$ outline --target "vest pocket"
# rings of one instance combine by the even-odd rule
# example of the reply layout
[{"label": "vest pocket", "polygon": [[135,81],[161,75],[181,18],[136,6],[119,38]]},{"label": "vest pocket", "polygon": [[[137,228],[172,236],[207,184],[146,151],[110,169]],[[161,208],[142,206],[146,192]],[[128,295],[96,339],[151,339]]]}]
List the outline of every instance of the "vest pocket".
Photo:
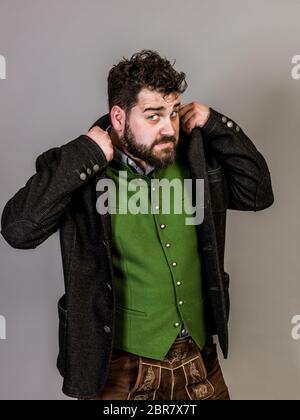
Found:
[{"label": "vest pocket", "polygon": [[122,314],[122,312],[128,315],[140,317],[146,317],[149,315],[145,312],[144,312],[137,310],[132,309],[123,307],[119,305],[116,305],[116,311],[120,313],[121,312]]},{"label": "vest pocket", "polygon": [[67,320],[67,313],[65,299],[65,295],[64,295],[59,299],[58,304],[59,327],[59,352],[57,362],[57,366],[62,376],[64,376],[65,369],[66,355],[66,342]]},{"label": "vest pocket", "polygon": [[128,352],[137,353],[135,348],[140,346],[140,339],[137,343],[136,338],[140,336],[144,330],[144,325],[147,324],[148,326],[148,313],[141,311],[129,308],[123,307],[118,304],[116,305],[115,320],[115,346],[123,349]]}]

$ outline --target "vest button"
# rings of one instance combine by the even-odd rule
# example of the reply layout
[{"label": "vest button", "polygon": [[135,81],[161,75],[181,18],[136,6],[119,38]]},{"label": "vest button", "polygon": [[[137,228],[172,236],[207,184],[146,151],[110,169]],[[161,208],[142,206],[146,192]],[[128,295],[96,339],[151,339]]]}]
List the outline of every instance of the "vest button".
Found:
[{"label": "vest button", "polygon": [[99,165],[97,164],[96,163],[93,167],[93,171],[96,172],[100,169]]},{"label": "vest button", "polygon": [[110,327],[105,325],[104,328],[104,330],[108,335],[111,331]]},{"label": "vest button", "polygon": [[227,125],[229,128],[233,127],[233,122],[232,121],[228,121],[227,124]]},{"label": "vest button", "polygon": [[89,173],[89,176],[92,172],[90,168],[87,168],[86,171],[88,175]]},{"label": "vest button", "polygon": [[163,229],[167,226],[165,224],[161,224],[160,227],[162,229]]},{"label": "vest button", "polygon": [[175,327],[179,327],[180,325],[179,321],[178,323],[177,321],[174,325]]},{"label": "vest button", "polygon": [[80,176],[80,178],[82,181],[86,180],[87,177],[85,173],[81,173]]},{"label": "vest button", "polygon": [[107,287],[111,292],[112,288],[111,285],[108,283],[107,282]]},{"label": "vest button", "polygon": [[227,122],[227,118],[224,116],[222,116],[222,122],[225,123]]}]

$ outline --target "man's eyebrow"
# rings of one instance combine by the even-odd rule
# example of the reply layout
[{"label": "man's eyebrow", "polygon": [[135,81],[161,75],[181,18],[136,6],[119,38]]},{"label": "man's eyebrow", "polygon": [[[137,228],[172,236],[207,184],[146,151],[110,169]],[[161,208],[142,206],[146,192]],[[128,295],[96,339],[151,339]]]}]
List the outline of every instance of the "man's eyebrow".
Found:
[{"label": "man's eyebrow", "polygon": [[[166,109],[164,106],[160,106],[162,107],[149,107],[144,109],[143,113],[147,112],[148,111],[162,111]],[[181,103],[179,102],[175,104],[173,108],[175,108],[181,105]]]}]

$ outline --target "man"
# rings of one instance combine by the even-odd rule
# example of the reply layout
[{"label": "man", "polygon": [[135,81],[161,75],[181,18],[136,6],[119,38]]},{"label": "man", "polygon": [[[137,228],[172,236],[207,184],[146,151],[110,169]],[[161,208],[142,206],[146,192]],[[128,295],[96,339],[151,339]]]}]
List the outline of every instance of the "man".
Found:
[{"label": "man", "polygon": [[[11,246],[22,249],[35,248],[59,229],[66,292],[59,302],[59,352],[57,366],[64,379],[63,390],[67,395],[81,399],[148,399],[173,400],[229,399],[228,391],[221,372],[212,336],[217,335],[225,358],[228,352],[229,275],[224,270],[225,223],[227,209],[259,211],[270,206],[274,201],[269,171],[265,160],[239,126],[229,118],[200,103],[182,104],[180,95],[186,90],[185,74],[177,72],[168,60],[153,51],[145,50],[121,61],[110,70],[108,81],[109,114],[99,119],[86,134],[60,147],[53,148],[39,156],[36,162],[36,173],[7,204],[2,215],[2,234]],[[204,180],[203,223],[186,224],[187,208],[180,213],[175,211],[179,196],[169,195],[169,212],[162,212],[163,196],[154,205],[152,201],[153,181],[177,181],[184,188],[186,179],[191,179],[193,185],[190,204],[197,203],[199,192],[197,181]],[[126,188],[132,182],[146,190],[145,199],[149,211],[129,211],[123,205],[135,199],[132,188]],[[118,201],[113,200],[114,191],[123,191]],[[109,199],[109,213],[102,210]]]}]

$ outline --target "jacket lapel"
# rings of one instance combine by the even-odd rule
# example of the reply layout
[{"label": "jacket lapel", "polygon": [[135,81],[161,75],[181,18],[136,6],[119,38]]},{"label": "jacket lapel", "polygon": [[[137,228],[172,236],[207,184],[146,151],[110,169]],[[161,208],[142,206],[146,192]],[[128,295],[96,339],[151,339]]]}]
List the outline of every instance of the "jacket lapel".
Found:
[{"label": "jacket lapel", "polygon": [[[207,263],[208,264],[212,264],[214,265],[206,268],[206,274],[210,273],[209,278],[210,285],[219,286],[221,276],[217,254],[217,244],[215,228],[213,218],[209,185],[206,162],[203,144],[203,139],[201,131],[199,128],[195,128],[192,132],[191,136],[187,140],[186,144],[187,150],[187,158],[192,177],[195,179],[204,179],[204,219],[202,223],[198,225],[196,225],[198,234],[198,242],[202,253],[206,253]],[[216,274],[214,280],[211,276],[212,271]],[[210,258],[207,257],[209,252]]]}]

